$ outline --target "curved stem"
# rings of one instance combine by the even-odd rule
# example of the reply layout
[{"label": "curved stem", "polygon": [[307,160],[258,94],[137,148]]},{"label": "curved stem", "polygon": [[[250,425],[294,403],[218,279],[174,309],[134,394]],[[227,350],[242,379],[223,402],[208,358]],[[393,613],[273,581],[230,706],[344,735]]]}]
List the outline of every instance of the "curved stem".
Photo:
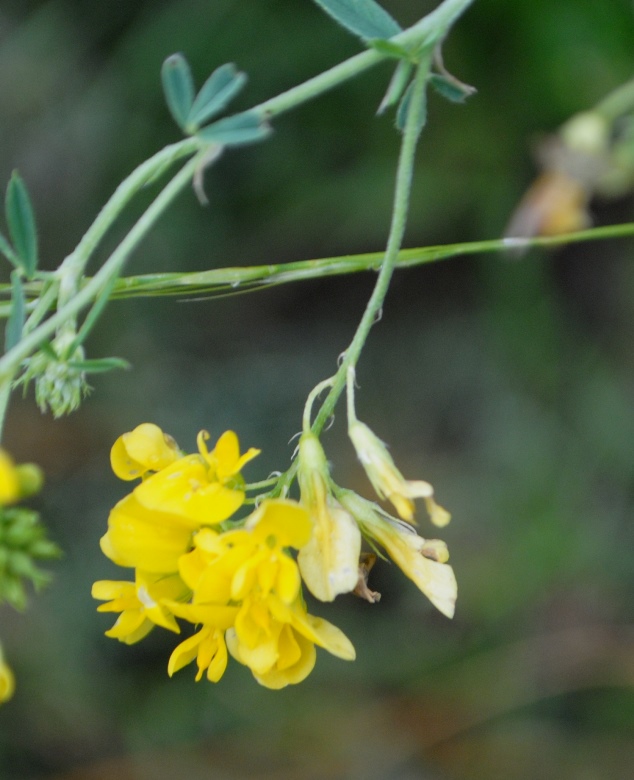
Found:
[{"label": "curved stem", "polygon": [[0,359],[0,382],[4,382],[8,376],[13,374],[21,362],[59,327],[76,315],[95,298],[112,277],[118,274],[131,253],[171,202],[190,181],[200,161],[203,152],[190,159],[157,196],[95,276],[83,287],[59,310],[27,335],[14,347]]},{"label": "curved stem", "polygon": [[425,87],[432,54],[429,51],[418,67],[413,85],[398,165],[391,225],[384,260],[372,294],[357,329],[334,379],[333,386],[321,407],[312,426],[313,431],[319,434],[332,413],[346,383],[348,370],[356,365],[369,333],[379,314],[388,290],[404,235],[409,206],[410,195],[417,141],[421,131],[421,121],[424,104]]}]

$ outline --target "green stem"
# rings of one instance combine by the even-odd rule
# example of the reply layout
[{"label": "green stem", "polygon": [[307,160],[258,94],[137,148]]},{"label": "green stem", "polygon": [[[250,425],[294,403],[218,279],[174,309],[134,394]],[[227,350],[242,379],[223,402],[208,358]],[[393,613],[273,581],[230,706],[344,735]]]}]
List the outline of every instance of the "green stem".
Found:
[{"label": "green stem", "polygon": [[4,431],[4,427],[8,405],[12,388],[13,376],[13,374],[0,383],[0,441]]},{"label": "green stem", "polygon": [[[417,142],[421,131],[426,84],[432,53],[428,49],[418,66],[411,93],[398,164],[391,224],[385,255],[374,289],[357,329],[334,377],[325,381],[332,386],[312,425],[312,431],[319,435],[333,411],[346,383],[349,371],[354,369],[370,331],[381,309],[388,290],[404,235],[407,218]],[[297,458],[282,476],[271,495],[286,495],[297,473]],[[304,426],[306,426],[308,411],[304,411]],[[321,390],[324,385],[323,381],[317,387]],[[308,398],[316,397],[314,390]]]},{"label": "green stem", "polygon": [[200,148],[201,142],[195,138],[187,138],[180,142],[166,146],[136,168],[116,189],[99,213],[72,253],[64,260],[57,273],[63,285],[72,290],[80,279],[91,256],[98,244],[131,199],[150,181],[168,168],[172,164],[182,158],[192,154]]},{"label": "green stem", "polygon": [[190,181],[205,152],[201,152],[186,163],[183,167],[162,190],[100,269],[63,307],[27,335],[14,347],[0,359],[0,382],[4,382],[8,376],[12,376],[22,361],[59,327],[75,316],[95,298],[112,277],[118,275],[127,259],[132,252],[172,201]]},{"label": "green stem", "polygon": [[391,226],[383,263],[372,294],[353,338],[335,375],[332,388],[323,403],[313,423],[312,430],[319,435],[324,425],[331,415],[346,383],[348,370],[356,365],[371,329],[381,311],[395,267],[396,260],[403,240],[407,219],[417,142],[422,128],[421,121],[424,105],[426,81],[431,61],[431,53],[429,52],[419,65],[413,85],[400,153],[397,172]]}]

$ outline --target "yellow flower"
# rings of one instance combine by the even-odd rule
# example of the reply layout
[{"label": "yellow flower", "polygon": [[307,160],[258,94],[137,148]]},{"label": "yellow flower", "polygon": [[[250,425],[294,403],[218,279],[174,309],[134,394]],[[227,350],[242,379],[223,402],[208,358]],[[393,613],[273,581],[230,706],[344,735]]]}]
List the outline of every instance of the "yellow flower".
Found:
[{"label": "yellow flower", "polygon": [[179,570],[183,579],[194,592],[193,604],[221,604],[239,602],[255,590],[264,598],[274,591],[284,603],[291,603],[298,595],[301,582],[296,562],[284,549],[290,547],[299,548],[309,540],[311,528],[308,516],[304,509],[294,501],[286,500],[267,500],[247,519],[244,528],[222,533],[203,528],[194,538],[194,550],[180,559]]},{"label": "yellow flower", "polygon": [[[147,478],[112,509],[108,522],[108,531],[101,540],[101,548],[105,555],[119,565],[154,572],[172,573],[178,571],[178,558],[191,549],[192,534],[202,526],[218,524],[232,515],[244,502],[243,481],[238,471],[259,452],[253,448],[240,457],[237,435],[230,430],[221,436],[213,453],[208,453],[205,442],[209,435],[202,431],[198,437],[200,453],[178,458]],[[131,473],[132,467],[126,472],[126,455],[121,455],[122,447],[129,447],[125,452],[134,452],[139,472],[143,472],[152,452],[161,452],[156,425],[145,424],[129,434],[130,438],[113,448],[113,467],[121,473]],[[163,452],[164,458],[152,460],[155,466],[170,458],[169,452]]]},{"label": "yellow flower", "polygon": [[12,670],[4,660],[1,648],[0,649],[0,704],[1,704],[9,700],[13,695],[15,687],[15,680]]},{"label": "yellow flower", "polygon": [[298,478],[301,494],[301,502],[309,512],[313,525],[312,535],[309,542],[300,549],[298,562],[302,576],[308,588],[315,597],[323,601],[332,601],[338,594],[351,592],[358,583],[358,565],[361,546],[361,534],[355,521],[331,495],[327,484],[328,467],[325,455],[317,436],[309,432],[302,435],[299,445],[299,463]]},{"label": "yellow flower", "polygon": [[165,601],[184,599],[189,595],[189,591],[178,575],[158,575],[136,570],[136,583],[104,580],[93,583],[92,594],[94,598],[109,602],[97,607],[100,612],[121,612],[116,624],[104,634],[127,644],[134,644],[147,635],[152,628],[157,625],[179,634],[180,629],[170,609],[164,605]]},{"label": "yellow flower", "polygon": [[218,524],[231,516],[244,502],[243,480],[239,473],[245,464],[259,454],[259,450],[252,448],[241,456],[237,436],[233,431],[227,431],[221,436],[212,452],[208,452],[205,442],[210,437],[207,432],[201,431],[198,436],[199,453],[183,457],[149,477],[133,491],[138,502],[148,509],[170,513],[182,517],[195,527]]},{"label": "yellow flower", "polygon": [[192,604],[164,603],[175,615],[201,625],[199,632],[178,646],[170,659],[168,670],[171,674],[196,659],[199,680],[207,668],[207,678],[216,682],[222,675],[227,664],[225,638],[230,653],[240,662],[248,666],[262,685],[275,688],[302,681],[315,666],[315,643],[344,658],[354,659],[354,649],[348,639],[334,626],[307,614],[301,598],[301,581],[296,563],[286,551],[288,547],[300,548],[310,537],[311,525],[306,511],[295,502],[288,500],[265,500],[247,520],[243,528],[222,533],[207,528],[199,530],[194,539],[194,549],[179,560],[179,570],[184,581],[193,591]]},{"label": "yellow flower", "polygon": [[250,668],[255,678],[264,686],[276,689],[300,682],[313,670],[316,657],[314,644],[345,660],[355,660],[355,649],[346,636],[332,624],[308,614],[300,597],[291,605],[285,604],[273,594],[266,599],[250,598],[245,600],[236,619],[235,626],[227,631],[226,637],[229,651],[236,660]]},{"label": "yellow flower", "polygon": [[132,480],[144,476],[151,471],[156,472],[170,465],[181,456],[178,446],[171,436],[164,433],[157,425],[150,423],[143,423],[130,432],[124,434],[117,439],[111,450],[110,456],[112,469],[117,476],[124,480]]},{"label": "yellow flower", "polygon": [[390,500],[401,518],[410,523],[414,521],[414,506],[413,499],[425,497],[432,521],[439,525],[444,525],[451,519],[448,513],[432,501],[433,487],[426,481],[407,481],[397,468],[385,445],[371,430],[368,426],[354,418],[349,425],[349,434],[358,456],[379,498]]},{"label": "yellow flower", "polygon": [[446,545],[439,540],[426,540],[416,534],[412,527],[379,512],[377,506],[367,501],[351,491],[341,491],[339,497],[342,503],[355,517],[359,523],[364,535],[383,546],[391,558],[402,570],[443,614],[450,618],[454,615],[457,592],[457,584],[453,570],[446,562],[449,556]]}]

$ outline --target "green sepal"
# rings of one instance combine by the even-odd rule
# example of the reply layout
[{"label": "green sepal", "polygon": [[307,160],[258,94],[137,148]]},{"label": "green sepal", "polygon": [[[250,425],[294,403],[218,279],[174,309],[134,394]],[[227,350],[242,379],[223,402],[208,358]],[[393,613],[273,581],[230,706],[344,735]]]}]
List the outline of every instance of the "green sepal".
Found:
[{"label": "green sepal", "polygon": [[379,38],[367,40],[368,46],[373,49],[386,56],[396,59],[400,59],[411,60],[411,52],[406,47],[388,40]]},{"label": "green sepal", "polygon": [[[399,104],[396,117],[396,126],[399,131],[404,131],[410,106],[414,83],[413,81],[408,87],[403,96]],[[423,93],[422,100],[422,104],[418,126],[418,132],[420,132],[426,123],[427,113],[427,102],[426,93]]]},{"label": "green sepal", "polygon": [[325,12],[341,25],[364,40],[378,39],[386,39],[398,34],[402,29],[393,17],[374,0],[314,0]]},{"label": "green sepal", "polygon": [[127,370],[131,368],[131,364],[123,358],[110,357],[112,358],[103,358],[78,361],[69,361],[68,366],[78,371],[86,373],[104,373],[111,370],[118,369],[122,369]]},{"label": "green sepal", "polygon": [[397,103],[401,98],[410,78],[413,68],[413,63],[402,59],[398,64],[391,79],[387,90],[376,113],[380,115],[388,108]]},{"label": "green sepal", "polygon": [[217,121],[196,133],[204,141],[216,143],[223,146],[232,146],[253,143],[264,139],[272,132],[272,128],[255,112],[246,112]]},{"label": "green sepal", "polygon": [[15,253],[15,261],[23,271],[27,279],[32,279],[38,263],[38,252],[37,237],[34,214],[30,198],[24,182],[18,173],[14,171],[8,184],[5,201],[6,218]]},{"label": "green sepal", "polygon": [[0,234],[0,251],[7,259],[11,263],[16,267],[20,267],[20,262],[15,252],[7,240],[1,232]]},{"label": "green sepal", "polygon": [[468,97],[472,95],[477,91],[475,87],[464,83],[452,77],[435,73],[430,75],[429,80],[432,87],[443,97],[454,103],[464,103]]},{"label": "green sepal", "polygon": [[24,291],[19,271],[15,270],[11,272],[11,286],[12,290],[11,303],[11,307],[5,330],[5,352],[7,352],[19,342],[21,338],[26,318],[26,305]]},{"label": "green sepal", "polygon": [[59,361],[60,357],[50,341],[45,341],[40,343],[38,348],[40,352],[50,359],[54,361]]},{"label": "green sepal", "polygon": [[185,130],[186,122],[194,100],[194,84],[190,68],[184,56],[179,52],[168,57],[162,65],[161,76],[165,98],[169,109],[174,119],[181,129]]},{"label": "green sepal", "polygon": [[216,69],[202,86],[192,105],[186,120],[186,127],[188,132],[193,133],[203,124],[217,114],[221,112],[246,84],[247,80],[246,74],[237,70],[236,66],[230,62]]}]

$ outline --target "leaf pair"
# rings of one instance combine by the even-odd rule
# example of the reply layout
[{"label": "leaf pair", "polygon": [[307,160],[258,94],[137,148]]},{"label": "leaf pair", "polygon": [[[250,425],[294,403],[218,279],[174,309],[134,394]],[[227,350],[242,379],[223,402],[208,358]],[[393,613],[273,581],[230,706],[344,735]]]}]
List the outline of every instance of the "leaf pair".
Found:
[{"label": "leaf pair", "polygon": [[185,133],[190,135],[197,134],[206,141],[210,141],[223,145],[238,145],[260,140],[270,133],[270,129],[255,112],[247,112],[223,119],[208,126],[201,130],[201,126],[225,109],[229,103],[246,84],[247,76],[231,63],[224,64],[213,72],[196,95],[193,79],[189,65],[182,54],[174,54],[167,58],[163,64],[161,73],[164,92],[169,109],[176,122]]}]

